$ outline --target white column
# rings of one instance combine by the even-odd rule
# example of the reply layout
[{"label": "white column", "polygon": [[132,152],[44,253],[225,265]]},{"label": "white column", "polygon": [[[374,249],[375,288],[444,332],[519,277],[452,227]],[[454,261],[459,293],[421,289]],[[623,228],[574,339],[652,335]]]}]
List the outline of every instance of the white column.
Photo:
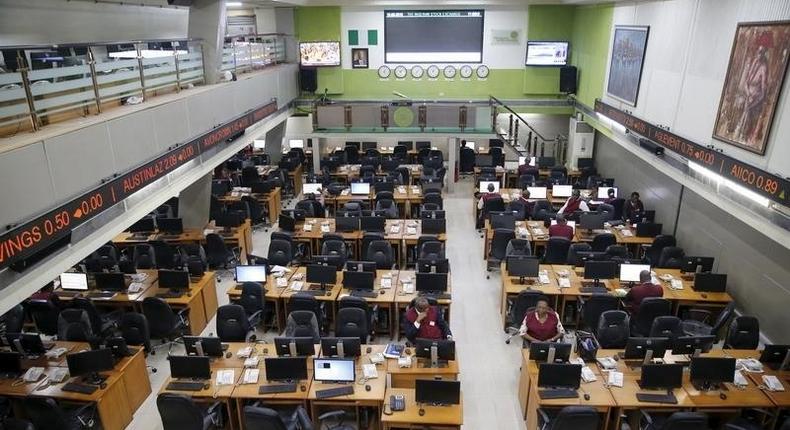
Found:
[{"label": "white column", "polygon": [[188,38],[203,38],[203,57],[204,73],[206,84],[218,83],[222,59],[222,53],[226,28],[226,0],[195,0],[190,8],[188,30]]}]

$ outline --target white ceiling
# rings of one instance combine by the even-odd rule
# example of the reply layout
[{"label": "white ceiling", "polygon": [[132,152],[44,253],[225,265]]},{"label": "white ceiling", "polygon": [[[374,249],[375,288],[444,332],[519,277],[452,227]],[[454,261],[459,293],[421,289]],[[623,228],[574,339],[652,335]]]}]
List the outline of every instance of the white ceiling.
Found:
[{"label": "white ceiling", "polygon": [[651,0],[523,0],[435,0],[428,2],[421,0],[240,0],[243,6],[231,7],[244,9],[262,7],[305,6],[338,6],[361,7],[387,7],[391,6],[412,7],[429,7],[478,6],[524,6],[530,4],[580,5],[631,1],[635,2],[642,2]]}]

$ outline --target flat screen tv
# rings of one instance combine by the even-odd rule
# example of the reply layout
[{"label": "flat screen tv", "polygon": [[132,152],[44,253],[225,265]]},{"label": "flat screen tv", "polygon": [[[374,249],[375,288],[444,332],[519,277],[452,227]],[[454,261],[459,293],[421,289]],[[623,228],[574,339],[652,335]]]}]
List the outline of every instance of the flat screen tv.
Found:
[{"label": "flat screen tv", "polygon": [[316,41],[312,42],[300,42],[300,65],[304,67],[313,67],[340,66],[341,62],[340,55],[340,42],[336,41]]},{"label": "flat screen tv", "polygon": [[566,41],[528,41],[527,45],[526,66],[563,66],[567,65],[569,53],[569,43]]},{"label": "flat screen tv", "polygon": [[460,10],[389,10],[384,12],[384,29],[385,63],[482,63],[484,18],[484,10],[462,9]]}]

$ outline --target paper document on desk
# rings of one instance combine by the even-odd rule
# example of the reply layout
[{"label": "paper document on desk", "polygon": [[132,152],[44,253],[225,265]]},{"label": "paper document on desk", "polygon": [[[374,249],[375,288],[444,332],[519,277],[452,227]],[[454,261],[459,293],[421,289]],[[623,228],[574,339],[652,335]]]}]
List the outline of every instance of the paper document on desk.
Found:
[{"label": "paper document on desk", "polygon": [[249,368],[250,369],[245,369],[245,373],[244,374],[242,383],[245,384],[256,384],[258,383],[259,375],[259,369],[255,369]]},{"label": "paper document on desk", "polygon": [[626,290],[622,288],[618,288],[614,290],[614,294],[612,294],[616,297],[625,297],[627,294],[627,290]]},{"label": "paper document on desk", "polygon": [[734,384],[739,387],[744,387],[748,386],[748,382],[740,370],[736,370],[734,374]]},{"label": "paper document on desk", "polygon": [[303,282],[299,281],[295,281],[291,283],[290,289],[293,291],[301,291],[303,286]]},{"label": "paper document on desk", "polygon": [[532,229],[532,232],[534,235],[541,236],[545,235],[545,233],[543,229],[538,227]]},{"label": "paper document on desk", "polygon": [[390,277],[383,277],[381,280],[381,288],[391,288],[392,284],[392,278]]},{"label": "paper document on desk", "polygon": [[624,376],[622,372],[614,371],[610,371],[607,379],[607,383],[609,386],[613,386],[617,387],[622,388],[624,384]]},{"label": "paper document on desk", "polygon": [[545,271],[541,271],[538,276],[539,280],[540,283],[546,285],[550,283],[550,280],[547,272]]},{"label": "paper document on desk", "polygon": [[392,234],[396,234],[400,232],[400,226],[398,225],[393,225],[390,229],[390,233]]},{"label": "paper document on desk", "polygon": [[415,235],[416,233],[417,232],[415,227],[407,227],[407,234],[410,235]]},{"label": "paper document on desk", "polygon": [[64,347],[57,347],[59,348],[54,348],[49,351],[46,352],[45,355],[48,358],[52,359],[56,359],[60,357],[67,352],[68,352],[68,349]]},{"label": "paper document on desk", "polygon": [[558,284],[559,288],[569,288],[571,287],[570,282],[571,281],[567,278],[559,278],[558,280]]},{"label": "paper document on desk", "polygon": [[679,279],[673,279],[670,281],[670,285],[673,290],[683,290],[684,288],[682,281]]},{"label": "paper document on desk", "polygon": [[404,186],[398,186],[398,192],[401,193],[406,193],[406,187]]},{"label": "paper document on desk", "polygon": [[233,369],[223,369],[217,371],[216,381],[216,385],[220,386],[227,385],[233,385],[235,381],[235,373]]},{"label": "paper document on desk", "polygon": [[252,355],[253,349],[252,347],[245,347],[241,349],[236,353],[237,357],[246,359]]},{"label": "paper document on desk", "polygon": [[326,224],[322,224],[321,227],[321,232],[324,233],[328,233],[330,230],[330,226]]},{"label": "paper document on desk", "polygon": [[623,229],[619,232],[625,237],[632,237],[633,235],[633,234],[630,230],[626,229]]},{"label": "paper document on desk", "polygon": [[135,273],[130,276],[131,280],[134,282],[142,282],[148,278],[148,273]]},{"label": "paper document on desk", "polygon": [[309,232],[312,231],[312,224],[309,224],[307,223],[303,225],[303,229],[305,232]]},{"label": "paper document on desk", "polygon": [[254,368],[258,366],[259,362],[259,360],[257,356],[253,357],[252,357],[245,359],[244,363],[244,367],[247,368]]}]

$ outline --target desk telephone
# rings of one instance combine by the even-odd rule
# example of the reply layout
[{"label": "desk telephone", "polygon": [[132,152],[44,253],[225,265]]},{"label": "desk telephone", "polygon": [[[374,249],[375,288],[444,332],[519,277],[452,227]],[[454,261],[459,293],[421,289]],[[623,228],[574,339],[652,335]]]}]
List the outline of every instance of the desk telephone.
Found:
[{"label": "desk telephone", "polygon": [[58,367],[60,368],[56,368],[56,369],[50,377],[50,380],[54,383],[60,383],[66,380],[69,376],[68,369],[66,368]]},{"label": "desk telephone", "polygon": [[134,282],[129,285],[128,289],[128,293],[137,293],[141,291],[143,286],[143,283]]},{"label": "desk telephone", "polygon": [[769,391],[785,391],[785,390],[780,380],[776,376],[772,375],[763,375],[762,378],[763,383]]},{"label": "desk telephone", "polygon": [[390,395],[390,408],[392,412],[401,411],[405,411],[405,397],[401,393],[396,395]]},{"label": "desk telephone", "polygon": [[44,374],[44,367],[32,367],[26,371],[22,378],[24,382],[38,382]]},{"label": "desk telephone", "polygon": [[245,384],[256,384],[258,383],[259,375],[259,369],[255,368],[256,369],[247,368],[249,369],[245,369],[245,370],[242,383]]}]

